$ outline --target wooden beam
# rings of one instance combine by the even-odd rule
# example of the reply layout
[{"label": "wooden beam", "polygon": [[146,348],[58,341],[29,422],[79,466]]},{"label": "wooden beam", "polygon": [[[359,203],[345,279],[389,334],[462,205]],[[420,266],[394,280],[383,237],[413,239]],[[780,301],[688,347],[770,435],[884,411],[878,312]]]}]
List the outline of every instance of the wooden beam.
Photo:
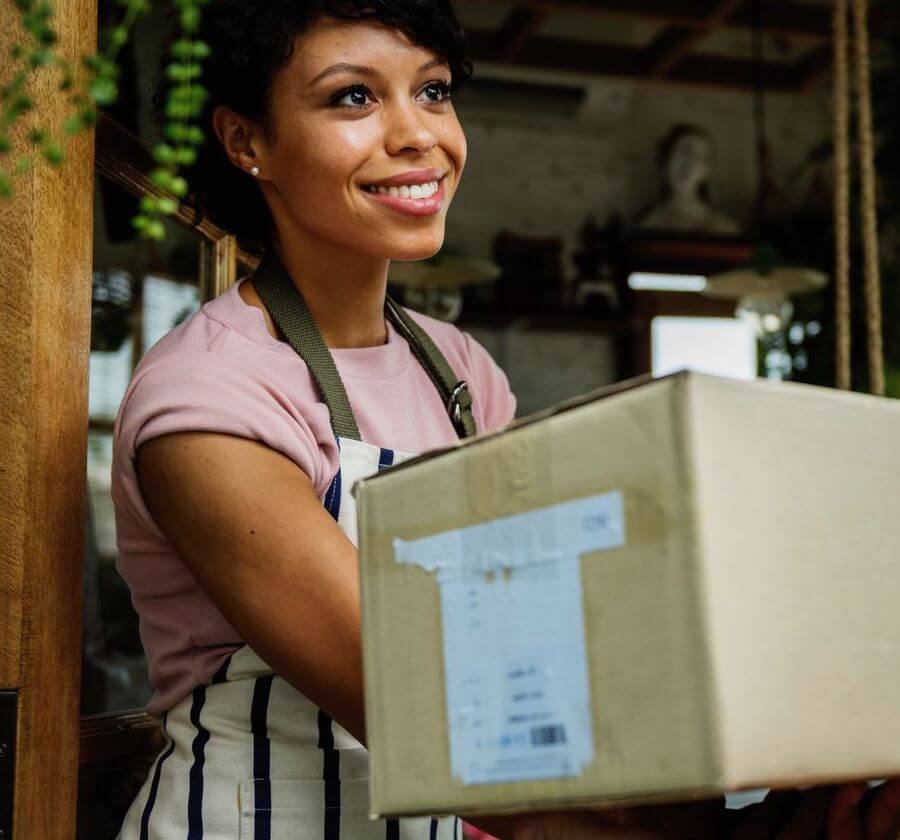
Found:
[{"label": "wooden beam", "polygon": [[[544,37],[529,40],[510,64],[534,69],[631,79],[637,81],[649,80],[645,72],[642,49],[617,44],[597,43]],[[752,90],[754,81],[753,63],[748,60],[702,55],[692,55],[686,57],[671,73],[658,82],[714,88]],[[796,64],[770,64],[765,67],[765,89],[772,92],[788,92],[799,88],[802,80]],[[495,51],[494,32],[467,28],[467,39],[470,57],[476,60],[499,63]]]},{"label": "wooden beam", "polygon": [[646,49],[647,75],[655,79],[664,78],[711,32],[718,28],[744,5],[745,0],[719,0],[707,16],[703,25],[690,28],[675,26],[665,28]]},{"label": "wooden beam", "polygon": [[[154,184],[149,177],[156,165],[153,155],[145,143],[117,121],[100,110],[96,129],[96,170],[131,194],[140,197],[144,195],[162,196],[169,195]],[[219,287],[205,286],[212,275],[206,273],[230,258],[232,249],[237,260],[254,266],[259,260],[238,247],[233,237],[206,218],[195,205],[193,195],[179,201],[178,210],[170,218],[193,230],[205,244],[200,258],[208,260],[201,271],[201,293],[218,294],[228,286],[221,286],[222,273],[218,273]]]},{"label": "wooden beam", "polygon": [[[68,92],[58,90],[59,74],[41,71],[30,76],[29,91],[36,108],[11,128],[13,150],[34,153],[34,166],[13,180],[14,195],[0,202],[0,388],[0,689],[18,692],[15,741],[6,745],[6,763],[15,748],[12,803],[6,798],[2,810],[12,813],[11,837],[71,840],[75,833],[77,783],[79,692],[81,667],[83,548],[86,514],[85,498],[92,283],[93,131],[59,136],[67,160],[54,168],[28,143],[27,132],[32,125],[56,128],[73,113]],[[54,4],[54,30],[60,35],[55,51],[74,66],[97,48],[97,0],[67,0]],[[29,43],[12,3],[3,2],[0,32],[0,79],[10,79],[19,67],[11,55],[12,45]]]},{"label": "wooden beam", "polygon": [[529,38],[533,36],[550,13],[549,10],[521,7],[517,7],[511,11],[497,33],[497,53],[503,61],[512,61],[520,51]]},{"label": "wooden beam", "polygon": [[[681,0],[574,0],[515,0],[515,6],[550,11],[577,11],[604,17],[637,18],[690,29],[703,28],[710,13],[719,4],[719,0],[704,0],[688,4]],[[823,12],[821,7],[807,5],[793,0],[780,0],[766,6],[766,31],[771,34],[805,38],[819,42],[831,40],[830,15]],[[720,28],[746,30],[752,29],[752,14],[745,9],[720,23]],[[479,3],[484,0],[457,0],[462,5]],[[488,0],[492,2],[510,6],[510,0]],[[873,19],[877,14],[873,9]]]}]

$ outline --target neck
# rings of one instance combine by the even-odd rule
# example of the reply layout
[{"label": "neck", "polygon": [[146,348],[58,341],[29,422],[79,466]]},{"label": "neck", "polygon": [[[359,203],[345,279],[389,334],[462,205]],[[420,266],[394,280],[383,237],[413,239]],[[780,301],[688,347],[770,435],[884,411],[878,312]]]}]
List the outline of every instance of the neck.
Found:
[{"label": "neck", "polygon": [[276,235],[272,245],[290,277],[301,293],[327,346],[334,349],[376,346],[388,342],[384,310],[389,260],[350,251],[345,247],[319,239],[313,239],[295,229],[286,236]]}]

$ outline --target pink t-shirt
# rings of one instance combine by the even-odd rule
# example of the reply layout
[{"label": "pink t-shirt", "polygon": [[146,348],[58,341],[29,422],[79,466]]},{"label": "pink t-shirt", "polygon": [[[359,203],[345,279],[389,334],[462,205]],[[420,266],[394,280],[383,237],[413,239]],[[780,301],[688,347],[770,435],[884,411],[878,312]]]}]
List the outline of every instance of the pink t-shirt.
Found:
[{"label": "pink t-shirt", "polygon": [[[310,478],[322,498],[338,468],[339,456],[327,409],[304,362],[289,345],[270,336],[261,310],[245,302],[237,292],[241,279],[163,337],[141,358],[120,406],[114,429],[112,483],[118,546],[117,569],[130,587],[154,690],[146,711],[157,717],[199,685],[209,681],[228,654],[243,644],[239,635],[212,602],[152,518],[137,483],[133,459],[137,448],[152,437],[183,430],[218,432],[259,440],[293,460]],[[407,343],[388,321],[388,342],[381,346],[332,350],[364,442],[413,454],[452,443],[457,437],[436,389]],[[513,419],[516,404],[506,377],[478,342],[452,325],[411,312],[437,344],[458,376],[469,383],[478,432],[500,429]]]}]

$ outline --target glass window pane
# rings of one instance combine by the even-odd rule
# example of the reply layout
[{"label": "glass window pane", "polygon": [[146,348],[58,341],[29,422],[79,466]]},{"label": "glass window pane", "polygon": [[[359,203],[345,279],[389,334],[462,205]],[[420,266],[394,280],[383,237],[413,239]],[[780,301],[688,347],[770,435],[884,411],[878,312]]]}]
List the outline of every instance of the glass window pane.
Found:
[{"label": "glass window pane", "polygon": [[201,239],[189,229],[167,220],[167,236],[163,244],[137,240],[128,223],[137,206],[135,198],[99,174],[95,181],[95,209],[91,347],[89,381],[89,418],[85,552],[84,628],[81,711],[82,716],[143,707],[152,694],[135,611],[132,606],[130,592],[115,566],[117,554],[114,514],[110,493],[113,423],[137,362],[157,341],[201,306],[198,282]]}]

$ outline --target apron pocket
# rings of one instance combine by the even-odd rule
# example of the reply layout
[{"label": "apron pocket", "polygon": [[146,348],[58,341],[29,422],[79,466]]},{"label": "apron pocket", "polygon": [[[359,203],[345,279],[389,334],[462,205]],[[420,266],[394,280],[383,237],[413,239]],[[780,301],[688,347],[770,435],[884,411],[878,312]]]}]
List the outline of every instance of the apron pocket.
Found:
[{"label": "apron pocket", "polygon": [[239,782],[238,797],[240,814],[240,840],[254,840],[258,837],[267,837],[271,840],[296,840],[300,837],[323,837],[326,820],[333,825],[339,823],[340,837],[355,840],[384,840],[385,834],[384,820],[370,821],[368,817],[368,779],[340,780],[339,797],[332,797],[337,804],[326,805],[326,783],[320,779],[274,779],[266,781],[247,779]]}]

